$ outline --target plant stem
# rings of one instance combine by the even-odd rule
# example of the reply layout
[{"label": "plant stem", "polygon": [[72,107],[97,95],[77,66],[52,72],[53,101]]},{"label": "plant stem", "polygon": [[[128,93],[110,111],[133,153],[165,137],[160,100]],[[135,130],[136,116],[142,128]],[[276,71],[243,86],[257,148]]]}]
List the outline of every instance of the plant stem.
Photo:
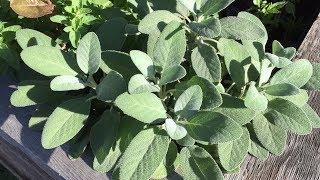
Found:
[{"label": "plant stem", "polygon": [[228,92],[235,86],[235,82],[234,81],[226,91],[226,93],[230,93]]}]

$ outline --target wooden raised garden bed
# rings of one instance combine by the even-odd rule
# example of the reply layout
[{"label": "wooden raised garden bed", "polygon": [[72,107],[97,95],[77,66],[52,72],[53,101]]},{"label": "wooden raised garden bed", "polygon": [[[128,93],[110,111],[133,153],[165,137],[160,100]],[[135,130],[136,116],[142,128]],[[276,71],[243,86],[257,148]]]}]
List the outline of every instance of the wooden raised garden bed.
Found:
[{"label": "wooden raised garden bed", "polygon": [[[41,133],[33,131],[27,127],[27,121],[33,109],[19,109],[11,106],[9,100],[10,95],[14,89],[15,85],[8,77],[0,77],[0,93],[1,91],[0,105],[1,109],[0,114],[0,162],[20,179],[81,179],[90,180],[111,179],[107,175],[96,172],[91,168],[91,164],[92,160],[88,157],[72,161],[67,157],[65,146],[50,150],[43,149],[40,142]],[[259,161],[258,159],[248,156],[245,162],[242,164],[240,174],[226,175],[226,179],[233,180],[237,179],[241,180],[280,179],[320,179],[320,129],[313,131],[311,135],[303,136],[289,135],[286,151],[281,156],[277,157],[271,155],[265,162]],[[297,57],[320,62],[320,13],[300,47]],[[310,105],[320,114],[320,94],[315,92],[311,92]]]}]

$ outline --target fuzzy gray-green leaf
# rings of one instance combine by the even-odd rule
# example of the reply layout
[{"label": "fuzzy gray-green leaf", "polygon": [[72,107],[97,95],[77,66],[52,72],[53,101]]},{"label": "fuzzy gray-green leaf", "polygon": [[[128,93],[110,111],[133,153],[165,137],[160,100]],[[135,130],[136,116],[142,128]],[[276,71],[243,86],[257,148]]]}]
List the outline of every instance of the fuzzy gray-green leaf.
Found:
[{"label": "fuzzy gray-green leaf", "polygon": [[166,69],[162,72],[162,75],[159,81],[159,84],[162,85],[163,85],[174,82],[178,80],[183,78],[186,74],[187,73],[184,67],[180,65],[176,65],[178,66],[173,66]]},{"label": "fuzzy gray-green leaf", "polygon": [[221,19],[220,20],[222,29],[221,34],[221,36],[225,38],[229,38],[239,40],[248,40],[252,41],[261,39],[261,38],[265,37],[265,32],[257,25],[251,21],[248,20],[243,18],[232,16],[228,16],[230,17],[225,17]]},{"label": "fuzzy gray-green leaf", "polygon": [[59,105],[53,112],[49,117],[45,125],[43,130],[41,139],[42,145],[45,149],[51,149],[59,146],[65,143],[74,137],[82,128],[89,115],[91,103],[85,98],[79,98],[77,99],[73,99],[65,102]]},{"label": "fuzzy gray-green leaf", "polygon": [[236,0],[207,0],[202,2],[201,11],[207,16],[215,14],[226,8],[228,6],[233,2]]},{"label": "fuzzy gray-green leaf", "polygon": [[159,11],[155,11],[149,14],[140,21],[138,28],[140,32],[147,34],[153,33],[157,33],[161,32],[165,25],[171,22],[172,21],[181,21],[181,19],[177,16],[170,12],[165,10],[157,10]]},{"label": "fuzzy gray-green leaf", "polygon": [[143,75],[142,74],[138,74],[133,76],[132,77],[129,82],[128,86],[128,90],[130,94],[136,94],[148,92],[158,92],[160,91],[160,87],[158,85],[154,85],[147,81]]},{"label": "fuzzy gray-green leaf", "polygon": [[132,60],[135,65],[145,77],[154,77],[155,75],[155,69],[153,63],[153,61],[148,55],[141,51],[135,50],[131,51],[130,52],[130,56]]},{"label": "fuzzy gray-green leaf", "polygon": [[206,142],[211,144],[215,144],[220,143],[231,141],[239,138],[242,134],[242,130],[241,126],[228,117],[216,112],[206,111],[196,113],[192,118],[188,120],[183,122],[190,136],[196,140]]},{"label": "fuzzy gray-green leaf", "polygon": [[59,49],[54,47],[40,46],[34,46],[24,49],[21,53],[21,57],[27,66],[39,73],[46,76],[70,75],[77,75],[78,73],[74,70],[74,66],[70,67],[70,63],[71,63],[76,60],[66,58],[67,54],[63,52]]},{"label": "fuzzy gray-green leaf", "polygon": [[270,108],[276,112],[271,111],[269,117],[272,117],[275,124],[280,126],[285,129],[289,130],[300,135],[303,135],[308,134],[311,132],[312,128],[308,119],[308,117],[301,108],[297,106],[293,103],[289,101],[282,99],[278,98],[269,102],[269,108]]},{"label": "fuzzy gray-green leaf", "polygon": [[195,85],[199,85],[200,86],[203,93],[203,100],[202,104],[201,109],[205,109],[210,110],[208,109],[213,109],[220,106],[222,103],[222,98],[220,94],[215,85],[206,79],[196,76],[194,76],[188,81],[180,83],[176,85],[176,91],[174,95],[174,96],[178,98],[184,91],[190,87]]},{"label": "fuzzy gray-green leaf", "polygon": [[273,154],[278,155],[282,154],[283,150],[284,152],[285,145],[287,138],[287,134],[285,130],[269,121],[264,115],[260,114],[253,119],[253,126],[254,132],[259,141],[263,146],[264,147]]},{"label": "fuzzy gray-green leaf", "polygon": [[301,87],[305,85],[309,80],[311,77],[313,72],[313,68],[311,64],[308,60],[302,59],[297,61],[296,61],[280,70],[276,73],[275,73],[273,77],[271,78],[270,83],[272,85],[276,84],[289,83],[296,86],[300,88]]},{"label": "fuzzy gray-green leaf", "polygon": [[241,137],[233,141],[228,142],[224,143],[219,143],[218,146],[218,154],[220,162],[225,170],[230,171],[234,170],[235,169],[242,163],[246,156],[247,155],[250,144],[250,138],[248,130],[246,128],[242,128],[243,133],[242,133]]},{"label": "fuzzy gray-green leaf", "polygon": [[135,65],[132,61],[129,55],[123,52],[117,51],[104,51],[102,54],[102,60],[100,68],[107,74],[112,70],[113,70],[121,74],[125,79],[128,82],[132,76],[139,73],[139,71]]},{"label": "fuzzy gray-green leaf", "polygon": [[181,176],[185,179],[195,180],[199,180],[208,179],[209,177],[216,180],[224,180],[223,175],[218,165],[209,153],[204,149],[200,147],[196,146],[191,146],[193,147],[184,147],[181,151],[179,155],[179,161],[181,162],[179,168],[181,171]]},{"label": "fuzzy gray-green leaf", "polygon": [[184,138],[187,134],[187,133],[186,129],[182,126],[179,125],[171,119],[166,119],[165,122],[165,128],[168,134],[172,139],[177,140]]},{"label": "fuzzy gray-green leaf", "polygon": [[172,21],[166,26],[160,35],[160,36],[155,46],[154,51],[154,65],[160,67],[164,70],[174,66],[180,65],[183,59],[184,55],[186,51],[186,38],[185,31],[182,27],[181,23],[176,21]]},{"label": "fuzzy gray-green leaf", "polygon": [[151,123],[156,120],[161,119],[163,119],[167,117],[166,111],[163,105],[161,100],[155,95],[151,93],[131,94],[125,93],[117,97],[115,102],[116,106],[117,106],[126,114],[142,122],[147,123]]},{"label": "fuzzy gray-green leaf", "polygon": [[120,121],[119,130],[118,130],[116,142],[113,145],[108,154],[102,163],[99,163],[97,158],[95,156],[93,164],[94,171],[95,170],[99,172],[104,173],[108,172],[113,169],[121,156],[131,141],[143,128],[144,124],[138,121],[133,118],[126,116],[124,116]]},{"label": "fuzzy gray-green leaf", "polygon": [[187,119],[200,110],[200,108],[202,104],[203,95],[202,92],[201,87],[197,85],[194,85],[189,88],[182,93],[177,100],[174,107],[174,112],[178,115],[182,117]]},{"label": "fuzzy gray-green leaf", "polygon": [[168,150],[170,140],[169,136],[167,136],[165,132],[157,129],[147,129],[140,132],[131,142],[125,151],[123,155],[119,161],[120,163],[119,168],[113,174],[114,176],[118,175],[119,179],[133,179],[146,180],[150,178],[162,162]]},{"label": "fuzzy gray-green leaf", "polygon": [[50,101],[57,97],[58,94],[54,93],[50,88],[49,82],[45,81],[23,81],[18,85],[18,89],[11,95],[10,100],[11,104],[16,107],[24,107],[38,104],[42,104]]},{"label": "fuzzy gray-green leaf", "polygon": [[308,104],[306,104],[301,108],[307,116],[313,128],[319,128],[320,126],[320,118],[316,111],[312,109],[312,107]]},{"label": "fuzzy gray-green leaf", "polygon": [[53,79],[50,83],[50,88],[54,91],[61,91],[78,90],[83,89],[86,87],[85,82],[84,82],[80,79],[74,76],[66,75],[61,75],[63,76],[58,76]]},{"label": "fuzzy gray-green leaf", "polygon": [[221,25],[219,19],[215,18],[216,17],[212,17],[208,19],[200,22],[190,22],[189,25],[190,29],[193,31],[197,34],[204,37],[210,38],[214,38],[220,35],[221,31]]},{"label": "fuzzy gray-green leaf", "polygon": [[119,126],[120,120],[120,114],[114,111],[106,110],[101,116],[99,121],[91,128],[90,135],[90,142],[91,148],[93,152],[99,163],[102,163],[109,153],[109,152],[116,140],[116,138]]},{"label": "fuzzy gray-green leaf", "polygon": [[119,95],[127,91],[126,83],[122,76],[118,73],[114,71],[111,71],[100,83],[97,87],[96,89],[97,95],[97,99],[108,102],[114,101]]},{"label": "fuzzy gray-green leaf", "polygon": [[255,86],[255,83],[251,83],[247,91],[244,101],[245,106],[253,110],[258,111],[263,111],[267,109],[268,104],[268,100],[264,95],[259,92]]},{"label": "fuzzy gray-green leaf", "polygon": [[30,29],[22,29],[16,32],[16,38],[18,43],[22,49],[24,49],[28,47],[36,45],[52,47],[55,46],[56,43],[48,36],[38,31]]},{"label": "fuzzy gray-green leaf", "polygon": [[215,109],[214,110],[214,111],[219,112],[229,117],[235,121],[236,122],[242,125],[246,124],[252,120],[255,115],[255,111],[252,110],[246,107],[243,100],[229,95],[222,95],[223,103],[221,106]]},{"label": "fuzzy gray-green leaf", "polygon": [[80,68],[84,73],[89,74],[93,74],[98,71],[99,67],[100,67],[101,55],[101,48],[100,43],[98,37],[95,33],[91,32],[87,34],[79,41],[79,44],[77,50],[77,62]]},{"label": "fuzzy gray-green leaf", "polygon": [[210,81],[211,82],[220,82],[221,80],[221,64],[218,56],[216,53],[215,49],[209,45],[205,44],[199,44],[192,52],[191,59],[193,68],[198,76],[206,79]]},{"label": "fuzzy gray-green leaf", "polygon": [[264,92],[270,95],[275,96],[289,96],[294,95],[299,93],[299,88],[291,84],[285,83],[281,84],[277,84],[263,87],[264,88]]}]

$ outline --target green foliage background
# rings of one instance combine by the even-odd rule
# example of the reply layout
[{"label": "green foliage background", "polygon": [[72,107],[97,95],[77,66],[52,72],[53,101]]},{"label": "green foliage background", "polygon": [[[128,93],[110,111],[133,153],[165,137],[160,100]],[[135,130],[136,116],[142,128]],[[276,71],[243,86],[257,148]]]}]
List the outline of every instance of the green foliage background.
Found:
[{"label": "green foliage background", "polygon": [[[41,144],[46,149],[55,148],[66,143],[70,145],[68,154],[71,159],[79,158],[87,148],[91,148],[94,155],[93,168],[101,173],[111,172],[114,179],[159,179],[169,176],[176,170],[184,179],[223,179],[223,174],[238,172],[243,161],[248,153],[264,161],[270,154],[281,155],[284,150],[288,132],[304,135],[311,133],[312,129],[320,127],[320,119],[317,114],[308,104],[308,90],[319,90],[319,64],[303,59],[293,61],[297,50],[292,47],[285,47],[278,41],[268,39],[268,31],[259,18],[247,12],[240,12],[235,16],[224,16],[222,12],[235,0],[177,0],[165,1],[147,0],[109,1],[89,0],[55,1],[57,7],[54,15],[37,19],[33,21],[14,15],[3,18],[9,22],[0,21],[0,69],[2,74],[11,74],[19,80],[18,88],[11,96],[11,105],[18,107],[36,106],[37,109],[29,120],[29,127],[42,131]],[[6,2],[2,0],[0,10],[5,10]],[[268,40],[272,46],[270,50],[266,48]],[[13,25],[11,18],[19,20]]]}]

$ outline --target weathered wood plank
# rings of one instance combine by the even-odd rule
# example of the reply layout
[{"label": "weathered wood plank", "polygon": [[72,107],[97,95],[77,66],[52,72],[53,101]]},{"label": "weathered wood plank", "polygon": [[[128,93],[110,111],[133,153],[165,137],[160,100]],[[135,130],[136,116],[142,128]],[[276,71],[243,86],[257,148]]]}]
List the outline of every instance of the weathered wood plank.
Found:
[{"label": "weathered wood plank", "polygon": [[[285,180],[311,180],[320,179],[320,129],[315,129],[312,134],[304,136],[299,136],[292,134],[289,135],[285,152],[280,157],[271,156],[264,162],[258,160],[252,156],[248,156],[243,164],[242,164],[240,173],[233,175],[226,175],[226,180]],[[303,58],[315,62],[320,62],[320,14],[309,31],[298,51],[297,58]],[[309,103],[320,115],[320,93],[314,92],[310,92],[310,98]]]}]

